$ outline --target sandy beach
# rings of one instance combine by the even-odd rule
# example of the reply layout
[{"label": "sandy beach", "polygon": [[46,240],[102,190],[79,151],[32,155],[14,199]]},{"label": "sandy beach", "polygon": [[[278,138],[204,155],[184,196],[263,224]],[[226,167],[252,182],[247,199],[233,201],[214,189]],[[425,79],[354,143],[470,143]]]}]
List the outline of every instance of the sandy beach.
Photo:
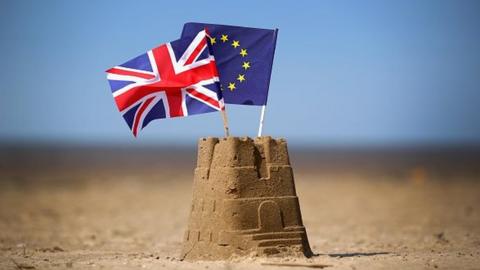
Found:
[{"label": "sandy beach", "polygon": [[0,269],[267,269],[298,269],[302,267],[333,269],[480,269],[480,173],[477,167],[480,155],[469,148],[455,149],[398,149],[394,150],[364,149],[353,151],[329,149],[318,151],[292,150],[291,157],[304,224],[315,256],[311,258],[235,258],[227,262],[185,262],[179,257],[183,235],[186,227],[191,200],[193,170],[195,165],[195,148],[175,149],[142,149],[59,147],[3,147],[0,156]]}]

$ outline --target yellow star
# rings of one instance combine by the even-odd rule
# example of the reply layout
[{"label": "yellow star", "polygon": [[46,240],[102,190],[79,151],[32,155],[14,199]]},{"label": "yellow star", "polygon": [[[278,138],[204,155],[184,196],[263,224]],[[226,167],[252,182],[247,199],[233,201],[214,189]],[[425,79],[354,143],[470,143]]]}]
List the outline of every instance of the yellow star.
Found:
[{"label": "yellow star", "polygon": [[211,37],[210,39],[211,45],[215,44],[216,42],[216,37]]},{"label": "yellow star", "polygon": [[231,45],[235,48],[236,48],[240,46],[240,44],[238,40],[234,40]]},{"label": "yellow star", "polygon": [[243,62],[242,67],[246,70],[250,68],[251,66],[250,67],[250,62]]},{"label": "yellow star", "polygon": [[245,77],[245,75],[243,74],[239,74],[237,78],[238,81],[242,82],[246,80]]},{"label": "yellow star", "polygon": [[243,58],[244,57],[248,55],[247,50],[248,49],[241,49],[240,54]]},{"label": "yellow star", "polygon": [[228,86],[228,89],[229,87],[230,91],[234,91],[232,90],[236,89],[235,83],[231,82],[230,82]]},{"label": "yellow star", "polygon": [[224,34],[222,34],[221,38],[220,38],[223,43],[226,43],[224,42],[228,41],[228,35]]}]

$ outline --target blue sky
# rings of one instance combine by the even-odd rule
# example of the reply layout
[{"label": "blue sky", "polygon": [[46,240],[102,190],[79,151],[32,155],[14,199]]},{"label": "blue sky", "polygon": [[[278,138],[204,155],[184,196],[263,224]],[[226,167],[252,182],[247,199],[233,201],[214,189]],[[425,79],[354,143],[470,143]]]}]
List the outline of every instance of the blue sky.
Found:
[{"label": "blue sky", "polygon": [[[0,1],[0,55],[3,62],[0,74],[0,141],[34,142],[38,141],[92,143],[118,143],[132,145],[147,143],[164,143],[193,144],[199,136],[223,136],[221,116],[216,113],[152,122],[135,140],[116,109],[105,76],[105,70],[162,43],[178,39],[184,23],[194,21],[279,29],[278,39],[265,122],[265,134],[285,137],[295,144],[337,145],[451,143],[480,143],[480,9],[480,1],[291,1],[284,3],[277,1],[193,1],[189,3],[180,1],[7,1]],[[228,106],[232,134],[239,136],[256,136],[260,107]]]}]

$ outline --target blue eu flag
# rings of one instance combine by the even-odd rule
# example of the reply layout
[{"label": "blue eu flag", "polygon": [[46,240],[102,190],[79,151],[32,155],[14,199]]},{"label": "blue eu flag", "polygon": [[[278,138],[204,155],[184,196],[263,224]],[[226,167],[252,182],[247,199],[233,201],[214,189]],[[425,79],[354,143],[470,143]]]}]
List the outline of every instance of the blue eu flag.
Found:
[{"label": "blue eu flag", "polygon": [[274,55],[278,29],[273,30],[222,25],[199,23],[186,23],[183,28],[182,37],[193,37],[200,31],[206,28],[210,34],[210,46],[216,61],[225,103],[233,104],[254,105],[265,105],[267,101],[269,85]]}]

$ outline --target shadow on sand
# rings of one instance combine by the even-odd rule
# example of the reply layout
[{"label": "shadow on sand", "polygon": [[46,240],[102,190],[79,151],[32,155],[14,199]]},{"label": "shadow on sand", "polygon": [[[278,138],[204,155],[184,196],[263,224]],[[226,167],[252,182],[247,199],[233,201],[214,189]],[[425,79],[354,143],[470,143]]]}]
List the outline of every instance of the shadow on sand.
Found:
[{"label": "shadow on sand", "polygon": [[322,256],[324,255],[337,258],[357,257],[363,257],[381,255],[387,255],[392,253],[390,252],[353,252],[349,253],[336,253],[318,254],[314,254],[314,256]]}]

